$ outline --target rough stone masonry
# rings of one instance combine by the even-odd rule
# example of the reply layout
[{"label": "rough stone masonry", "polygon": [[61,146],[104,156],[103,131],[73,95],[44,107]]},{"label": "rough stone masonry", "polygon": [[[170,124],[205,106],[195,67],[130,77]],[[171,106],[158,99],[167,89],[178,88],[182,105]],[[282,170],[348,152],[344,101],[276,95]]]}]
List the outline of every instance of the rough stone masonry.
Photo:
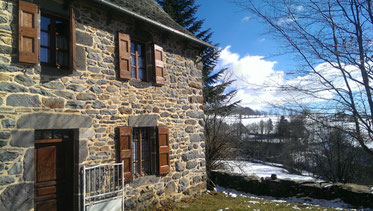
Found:
[{"label": "rough stone masonry", "polygon": [[[0,170],[0,210],[33,210],[34,152],[35,129],[72,129],[78,134],[74,141],[74,159],[77,167],[74,171],[75,180],[74,203],[80,202],[79,168],[83,165],[94,165],[102,163],[115,162],[117,158],[115,128],[120,126],[135,125],[143,126],[152,125],[164,125],[169,128],[170,140],[170,156],[171,172],[164,176],[153,175],[136,178],[125,186],[125,209],[140,209],[150,205],[157,205],[168,200],[177,200],[195,195],[205,190],[206,178],[203,129],[202,92],[202,78],[201,65],[198,60],[199,49],[177,36],[166,33],[151,25],[141,24],[132,17],[111,15],[109,10],[84,1],[74,1],[73,6],[77,20],[76,37],[77,70],[69,73],[60,72],[37,65],[25,65],[17,61],[17,50],[18,0],[0,0]],[[164,86],[155,86],[150,82],[142,82],[134,80],[124,81],[118,80],[117,31],[151,38],[152,42],[160,43],[165,53],[165,75],[166,81]],[[64,1],[54,0],[52,4],[62,4]]]}]

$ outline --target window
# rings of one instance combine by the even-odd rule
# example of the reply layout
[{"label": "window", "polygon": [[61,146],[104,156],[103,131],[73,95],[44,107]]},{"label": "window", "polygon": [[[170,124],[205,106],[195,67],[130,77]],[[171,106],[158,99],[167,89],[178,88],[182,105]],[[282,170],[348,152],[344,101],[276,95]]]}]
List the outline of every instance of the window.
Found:
[{"label": "window", "polygon": [[55,66],[59,69],[63,68],[68,66],[69,62],[68,53],[69,55],[68,48],[68,42],[69,28],[68,21],[50,15],[42,14],[40,24],[41,22],[40,31],[40,60],[41,64],[46,64],[50,65]]},{"label": "window", "polygon": [[168,127],[160,127],[156,128],[152,127],[147,127],[143,128],[139,127],[134,128],[130,127],[121,127],[119,130],[119,141],[118,145],[119,153],[119,161],[124,163],[124,175],[125,181],[129,181],[136,177],[155,174],[164,175],[170,172],[169,147]]},{"label": "window", "polygon": [[[165,58],[163,48],[155,44],[152,45],[148,44],[146,45],[135,40],[131,40],[129,35],[124,33],[118,32],[119,70],[119,78],[128,80],[133,79],[144,81],[150,81],[153,77],[155,84],[160,86],[165,84],[164,63]],[[145,58],[152,58],[152,61],[146,61]],[[145,52],[149,52],[148,57],[146,55],[148,54]],[[149,67],[154,67],[151,69],[147,68]],[[152,72],[155,75],[151,75]],[[148,48],[148,51],[145,49]]]},{"label": "window", "polygon": [[[37,4],[32,3],[20,0],[18,10],[19,8],[18,41],[19,39],[18,48],[18,61],[30,64],[39,64],[39,60],[42,65],[47,65],[55,67],[59,69],[67,67],[71,69],[76,69],[77,65],[75,60],[76,50],[75,44],[76,38],[76,24],[74,12],[72,8],[69,9],[70,17],[65,19],[50,13],[46,14],[43,12],[40,16],[40,21],[39,18],[39,8]],[[40,39],[40,44],[38,44],[38,39]]]},{"label": "window", "polygon": [[145,82],[147,74],[146,76],[145,49],[145,45],[141,43],[133,41],[131,41],[131,77],[135,79],[138,79]]},{"label": "window", "polygon": [[53,129],[49,130],[35,130],[35,139],[39,140],[42,139],[72,139],[73,135],[73,131],[69,130],[64,130]]},{"label": "window", "polygon": [[155,174],[156,167],[155,166],[156,156],[155,158],[156,152],[156,147],[154,137],[154,129],[150,128],[133,128],[132,137],[132,163],[133,175],[138,176],[148,175]]}]

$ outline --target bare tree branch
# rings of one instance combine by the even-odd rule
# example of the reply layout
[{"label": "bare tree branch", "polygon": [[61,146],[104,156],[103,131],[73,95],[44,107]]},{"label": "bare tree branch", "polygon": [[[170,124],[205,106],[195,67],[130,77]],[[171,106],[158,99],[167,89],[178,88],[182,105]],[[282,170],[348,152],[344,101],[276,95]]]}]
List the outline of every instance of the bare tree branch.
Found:
[{"label": "bare tree branch", "polygon": [[[335,113],[342,111],[351,116],[353,127],[341,128],[355,139],[367,153],[373,156],[373,149],[366,144],[373,142],[373,103],[371,82],[373,78],[373,17],[371,0],[334,0],[322,1],[312,0],[283,0],[279,1],[269,0],[232,0],[238,5],[247,10],[269,26],[269,33],[287,43],[287,47],[300,56],[306,66],[319,80],[319,87],[306,87],[284,84],[276,88],[280,91],[285,90],[294,93],[298,92],[313,99],[320,103],[313,103],[308,109],[318,112],[326,109],[330,112]],[[329,64],[328,69],[322,71],[317,67],[322,64]],[[333,97],[321,95],[325,92],[332,93]],[[293,102],[301,107],[306,106],[301,102]],[[332,69],[335,75],[329,75]]]}]

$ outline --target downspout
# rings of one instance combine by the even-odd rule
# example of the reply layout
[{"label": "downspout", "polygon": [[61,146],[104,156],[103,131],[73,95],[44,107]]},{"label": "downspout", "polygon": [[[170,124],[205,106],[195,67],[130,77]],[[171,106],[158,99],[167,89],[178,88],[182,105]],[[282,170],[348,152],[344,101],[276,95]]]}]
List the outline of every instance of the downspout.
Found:
[{"label": "downspout", "polygon": [[146,17],[144,17],[127,9],[121,7],[117,5],[112,3],[105,0],[93,0],[93,1],[107,6],[108,7],[124,13],[131,16],[139,19],[143,21],[159,27],[167,31],[183,37],[187,39],[191,40],[197,43],[211,48],[215,48],[216,47],[212,45],[195,37],[184,33],[174,29],[170,27],[157,22]]}]

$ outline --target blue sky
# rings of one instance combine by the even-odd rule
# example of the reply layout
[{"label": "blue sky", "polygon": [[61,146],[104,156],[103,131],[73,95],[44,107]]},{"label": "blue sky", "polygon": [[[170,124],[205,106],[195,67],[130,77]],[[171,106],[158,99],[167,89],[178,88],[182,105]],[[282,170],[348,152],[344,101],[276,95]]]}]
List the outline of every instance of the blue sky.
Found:
[{"label": "blue sky", "polygon": [[[219,43],[222,50],[216,70],[219,70],[224,67],[229,68],[231,75],[231,79],[236,80],[229,89],[236,89],[237,93],[234,101],[241,100],[241,106],[246,106],[258,110],[264,110],[271,109],[272,105],[288,105],[293,102],[303,105],[323,105],[328,106],[328,103],[332,103],[335,98],[336,94],[332,89],[328,89],[317,74],[322,74],[324,78],[329,81],[333,81],[333,86],[340,90],[347,89],[345,82],[340,71],[334,68],[328,63],[324,63],[314,64],[312,72],[308,66],[301,66],[305,63],[300,55],[292,54],[287,54],[279,56],[278,54],[284,51],[284,43],[280,43],[279,38],[275,39],[270,35],[264,33],[268,30],[267,25],[257,21],[249,12],[232,3],[231,0],[196,0],[196,4],[200,5],[197,14],[197,18],[205,20],[203,29],[210,28],[213,32],[212,42]],[[347,64],[344,68],[353,75],[355,80],[361,80],[361,75],[356,67]],[[358,82],[350,81],[349,83],[353,91],[360,93],[362,88]],[[292,89],[288,87],[299,87],[312,93],[312,96]],[[292,19],[287,19],[283,21],[278,20],[277,25],[288,24],[292,24]],[[301,14],[303,11],[303,5],[295,8]]]},{"label": "blue sky", "polygon": [[[232,3],[228,0],[196,0],[196,4],[200,5],[197,14],[198,19],[205,19],[203,28],[211,28],[213,32],[212,42],[219,43],[222,50],[217,69],[217,70],[227,66],[232,74],[231,79],[236,80],[230,88],[238,91],[234,100],[241,100],[241,106],[246,106],[258,110],[264,110],[271,109],[272,105],[284,105],[298,98],[297,102],[308,103],[313,102],[308,97],[296,92],[284,91],[278,87],[291,86],[300,86],[312,88],[312,84],[319,84],[317,79],[307,68],[302,70],[301,61],[292,54],[280,54],[285,51],[284,44],[279,39],[275,39],[270,35],[266,34],[268,27],[256,19],[247,11]],[[322,93],[330,98],[330,93]],[[316,67],[322,70],[325,66]]]},{"label": "blue sky", "polygon": [[[319,91],[314,98],[294,90],[284,89],[280,87],[301,87],[308,90],[318,90],[324,86],[320,81],[318,76],[312,72],[309,68],[302,68],[302,63],[301,57],[296,58],[294,55],[287,54],[279,56],[275,56],[284,51],[279,39],[274,39],[271,35],[265,34],[268,28],[264,24],[259,22],[248,12],[227,0],[196,0],[196,4],[200,5],[197,15],[198,19],[205,19],[203,28],[211,28],[214,34],[211,40],[215,43],[220,43],[221,52],[218,64],[216,69],[219,70],[223,67],[228,67],[231,74],[231,79],[236,80],[230,88],[237,89],[237,94],[233,100],[241,100],[241,106],[246,106],[258,110],[264,110],[269,109],[274,105],[284,105],[290,102],[295,102],[303,104],[317,103],[323,100],[332,99],[335,93],[331,91]],[[337,71],[329,65],[321,63],[313,67],[318,72],[323,72],[324,76],[335,83],[339,88],[344,88],[343,80],[340,79]],[[288,24],[285,22],[279,22],[278,24]],[[301,11],[303,7],[298,7],[299,11]],[[358,90],[358,85],[354,87]]]},{"label": "blue sky", "polygon": [[281,44],[278,40],[274,40],[271,36],[263,34],[266,32],[266,26],[256,20],[246,11],[227,0],[197,0],[196,3],[200,5],[196,16],[201,19],[205,19],[204,28],[211,28],[214,33],[212,39],[215,43],[220,43],[220,47],[224,48],[227,46],[231,46],[230,51],[237,53],[241,56],[249,55],[254,56],[264,56],[265,60],[278,62],[274,66],[274,70],[282,70],[287,71],[292,69],[291,65],[293,61],[287,56],[273,56],[273,55],[281,52]]},{"label": "blue sky", "polygon": [[269,35],[264,34],[267,28],[264,24],[260,23],[255,19],[246,11],[227,0],[197,0],[196,3],[200,5],[197,14],[198,19],[205,19],[203,27],[212,29],[213,33],[212,42],[219,43],[222,50],[220,61],[217,68],[225,67],[229,67],[233,73],[232,79],[238,80],[230,87],[238,90],[235,100],[241,100],[241,105],[250,107],[254,109],[265,109],[268,105],[269,101],[273,102],[276,91],[273,87],[283,83],[287,77],[285,73],[290,71],[295,67],[289,55],[273,56],[281,52],[281,43],[277,40],[275,40]]}]

